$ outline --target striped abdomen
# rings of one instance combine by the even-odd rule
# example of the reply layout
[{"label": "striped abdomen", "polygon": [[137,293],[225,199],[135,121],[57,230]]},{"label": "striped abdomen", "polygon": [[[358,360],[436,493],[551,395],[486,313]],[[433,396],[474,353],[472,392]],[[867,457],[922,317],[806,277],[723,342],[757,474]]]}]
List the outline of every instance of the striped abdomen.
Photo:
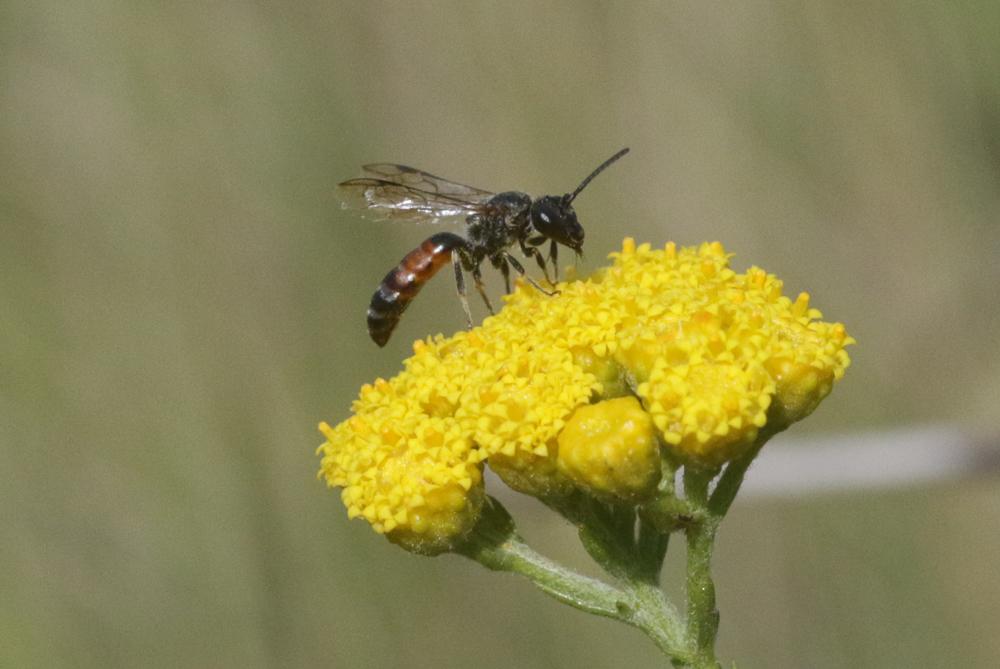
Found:
[{"label": "striped abdomen", "polygon": [[371,337],[380,347],[386,344],[406,308],[419,292],[423,285],[451,260],[453,250],[466,245],[465,239],[451,233],[438,233],[426,240],[416,249],[407,254],[398,265],[387,274],[374,294],[367,312],[368,331]]}]

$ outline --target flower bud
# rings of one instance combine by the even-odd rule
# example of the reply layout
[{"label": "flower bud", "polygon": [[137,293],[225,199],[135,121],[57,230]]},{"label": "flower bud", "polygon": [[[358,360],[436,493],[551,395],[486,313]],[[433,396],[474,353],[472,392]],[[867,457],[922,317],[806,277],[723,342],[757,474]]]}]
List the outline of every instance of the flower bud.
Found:
[{"label": "flower bud", "polygon": [[557,463],[560,470],[580,487],[597,496],[635,503],[652,495],[661,477],[659,445],[653,421],[635,398],[630,396],[607,400],[577,408],[558,438],[559,445]]}]

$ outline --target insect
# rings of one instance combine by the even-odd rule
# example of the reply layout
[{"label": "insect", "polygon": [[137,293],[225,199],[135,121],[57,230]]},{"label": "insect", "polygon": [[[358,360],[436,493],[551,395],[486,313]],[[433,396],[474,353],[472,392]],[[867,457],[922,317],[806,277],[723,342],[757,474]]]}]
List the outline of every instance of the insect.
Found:
[{"label": "insect", "polygon": [[[553,296],[558,291],[546,289],[527,274],[523,266],[510,252],[516,246],[526,258],[534,258],[550,286],[554,286],[558,279],[558,246],[563,245],[581,255],[584,231],[572,206],[573,200],[596,176],[630,150],[623,148],[596,168],[573,192],[560,196],[548,195],[534,199],[525,193],[514,191],[495,193],[449,181],[412,167],[388,163],[363,165],[365,176],[341,182],[338,186],[344,209],[361,209],[372,218],[418,222],[466,219],[466,236],[445,232],[434,234],[405,256],[384,278],[372,298],[366,315],[370,337],[381,347],[386,344],[405,310],[424,285],[446,264],[452,262],[459,298],[471,329],[473,321],[467,298],[464,272],[470,273],[476,289],[492,315],[494,310],[482,282],[481,266],[485,260],[501,272],[509,294],[511,268],[541,292]],[[552,262],[554,276],[550,279],[547,260]],[[547,258],[539,247],[549,244]]]}]

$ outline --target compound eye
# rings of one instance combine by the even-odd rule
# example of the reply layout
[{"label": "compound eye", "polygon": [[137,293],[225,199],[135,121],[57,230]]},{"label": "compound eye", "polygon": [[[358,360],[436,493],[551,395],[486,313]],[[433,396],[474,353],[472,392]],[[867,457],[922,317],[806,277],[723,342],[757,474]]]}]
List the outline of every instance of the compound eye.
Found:
[{"label": "compound eye", "polygon": [[563,213],[557,203],[553,202],[547,197],[538,200],[533,208],[533,222],[537,230],[544,235],[548,237],[557,237],[559,228],[563,217]]}]

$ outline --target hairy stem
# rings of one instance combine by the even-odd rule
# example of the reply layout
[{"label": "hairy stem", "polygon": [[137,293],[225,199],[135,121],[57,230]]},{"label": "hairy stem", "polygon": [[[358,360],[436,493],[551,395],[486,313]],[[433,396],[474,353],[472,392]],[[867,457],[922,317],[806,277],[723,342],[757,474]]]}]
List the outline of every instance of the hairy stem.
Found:
[{"label": "hairy stem", "polygon": [[[455,551],[475,560],[490,569],[523,575],[549,596],[580,610],[620,621],[644,631],[675,666],[708,669],[720,668],[714,649],[719,623],[711,562],[716,534],[742,483],[746,471],[764,443],[780,429],[763,429],[748,453],[728,464],[710,495],[709,486],[719,471],[684,467],[684,498],[677,497],[673,482],[676,463],[665,461],[670,475],[659,487],[657,498],[638,511],[604,502],[578,491],[570,496],[541,500],[576,526],[583,545],[592,558],[617,582],[617,586],[569,570],[533,550],[516,532],[512,518],[498,501],[488,498],[477,526]],[[687,540],[686,613],[684,621],[659,587],[659,578],[671,531],[683,530]]]},{"label": "hairy stem", "polygon": [[620,619],[620,612],[628,597],[625,592],[596,579],[585,576],[566,568],[539,554],[518,537],[514,536],[494,545],[474,542],[460,552],[492,570],[519,574],[526,577],[547,594],[564,603],[586,612],[606,617]]},{"label": "hairy stem", "polygon": [[[692,667],[718,667],[714,649],[719,620],[719,615],[716,605],[715,588],[711,573],[711,560],[716,532],[721,518],[708,514],[699,522],[693,523],[686,528],[687,550],[687,574],[686,581],[687,603],[687,631],[689,643],[694,646],[696,655]],[[689,502],[696,507],[708,510],[708,486],[715,472],[704,472],[689,469],[685,474],[685,494]]]},{"label": "hairy stem", "polygon": [[[636,563],[634,573],[625,577],[618,568],[620,587],[582,575],[558,564],[543,556],[526,544],[514,531],[513,524],[503,507],[492,498],[487,504],[482,518],[465,542],[455,550],[493,570],[515,573],[526,577],[547,594],[564,603],[586,612],[614,619],[642,630],[675,664],[688,665],[695,659],[686,639],[680,617],[653,580],[649,576],[649,567]],[[626,551],[622,534],[612,532],[606,527],[595,527],[594,532],[597,541],[608,541],[617,545],[606,547],[612,554],[619,555]],[[648,549],[655,554],[665,549],[665,541]],[[597,524],[604,525],[605,518]]]}]

